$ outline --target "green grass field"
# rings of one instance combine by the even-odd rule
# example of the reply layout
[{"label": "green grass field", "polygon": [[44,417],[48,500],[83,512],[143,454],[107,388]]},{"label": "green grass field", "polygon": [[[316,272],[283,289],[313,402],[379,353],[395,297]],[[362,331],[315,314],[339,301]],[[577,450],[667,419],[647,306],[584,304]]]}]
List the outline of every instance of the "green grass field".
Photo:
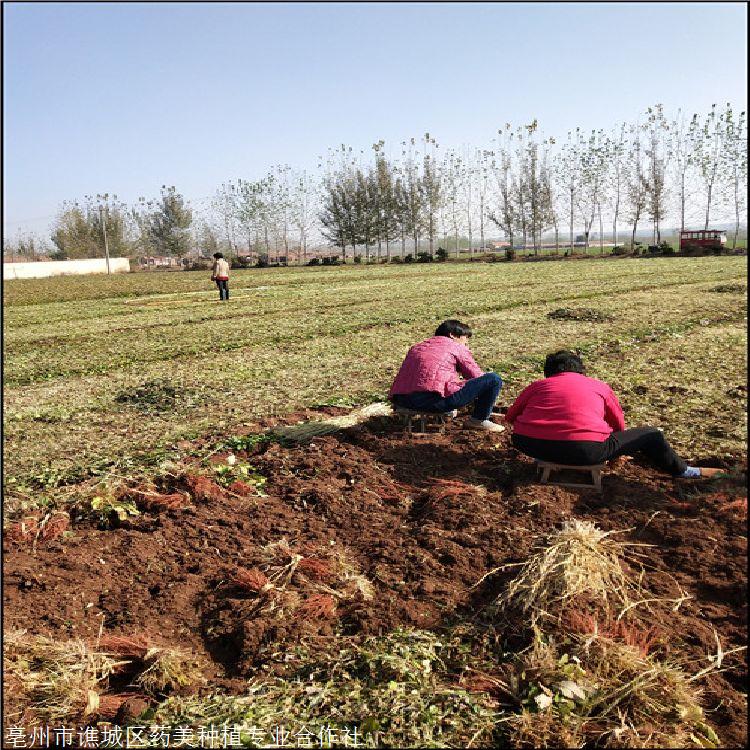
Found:
[{"label": "green grass field", "polygon": [[[383,397],[409,345],[430,335],[440,321],[453,316],[469,322],[476,332],[471,346],[481,367],[499,372],[506,383],[500,399],[506,404],[530,381],[540,376],[543,356],[558,347],[574,348],[584,353],[590,374],[609,381],[621,397],[629,422],[662,426],[675,445],[688,455],[724,455],[745,452],[746,356],[746,291],[712,292],[718,284],[744,284],[747,260],[741,256],[503,264],[458,264],[250,270],[232,273],[232,301],[221,305],[205,273],[158,273],[13,281],[5,283],[5,484],[10,509],[53,498],[55,486],[102,468],[133,466],[165,453],[180,439],[227,434],[245,428],[260,416],[290,412],[309,405],[366,403]],[[137,407],[125,397],[136,388],[155,379],[169,392],[169,401]],[[548,319],[547,313],[560,307],[594,309],[614,316],[610,323]]]}]

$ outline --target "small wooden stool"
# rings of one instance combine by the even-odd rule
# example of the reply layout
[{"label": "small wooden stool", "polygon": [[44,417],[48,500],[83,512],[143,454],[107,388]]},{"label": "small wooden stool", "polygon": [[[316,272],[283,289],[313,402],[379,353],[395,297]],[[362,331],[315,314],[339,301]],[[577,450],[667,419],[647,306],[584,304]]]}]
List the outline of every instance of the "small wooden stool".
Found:
[{"label": "small wooden stool", "polygon": [[562,482],[550,482],[562,486],[585,488],[593,488],[602,493],[601,472],[606,466],[606,464],[593,465],[589,466],[581,465],[565,465],[542,461],[535,459],[537,471],[541,471],[541,483],[548,483],[552,471],[568,470],[589,472],[592,480],[590,484]]},{"label": "small wooden stool", "polygon": [[440,425],[440,433],[444,432],[447,419],[452,417],[452,413],[421,412],[403,407],[393,406],[394,413],[401,415],[404,419],[406,433],[410,435],[413,433],[413,424],[416,419],[419,423],[419,431],[423,433],[426,432],[426,418],[437,418]]}]

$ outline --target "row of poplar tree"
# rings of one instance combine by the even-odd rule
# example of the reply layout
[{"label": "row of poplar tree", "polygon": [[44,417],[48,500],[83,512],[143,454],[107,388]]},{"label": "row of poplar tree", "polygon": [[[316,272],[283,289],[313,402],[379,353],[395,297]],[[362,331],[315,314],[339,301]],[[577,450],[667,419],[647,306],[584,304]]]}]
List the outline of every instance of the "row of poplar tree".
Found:
[{"label": "row of poplar tree", "polygon": [[368,153],[342,145],[319,158],[317,173],[279,165],[257,180],[240,179],[222,184],[202,211],[193,210],[175,187],[163,186],[159,198],[128,206],[114,196],[102,195],[63,205],[51,235],[56,257],[98,257],[103,254],[105,234],[111,255],[156,254],[180,257],[196,248],[207,254],[220,250],[235,256],[254,253],[305,259],[311,246],[323,240],[352,255],[385,258],[423,249],[433,254],[440,247],[484,248],[489,238],[502,238],[510,245],[540,250],[544,243],[571,246],[580,234],[587,249],[595,233],[601,245],[608,234],[614,244],[634,245],[638,230],[648,228],[657,245],[668,221],[672,227],[710,228],[711,220],[734,221],[733,246],[745,218],[747,183],[747,116],[727,104],[702,114],[666,116],[661,105],[650,107],[637,122],[621,124],[611,130],[570,131],[562,141],[542,133],[536,120],[523,126],[504,125],[487,147],[443,148],[430,133],[400,143],[394,154],[381,139]]}]

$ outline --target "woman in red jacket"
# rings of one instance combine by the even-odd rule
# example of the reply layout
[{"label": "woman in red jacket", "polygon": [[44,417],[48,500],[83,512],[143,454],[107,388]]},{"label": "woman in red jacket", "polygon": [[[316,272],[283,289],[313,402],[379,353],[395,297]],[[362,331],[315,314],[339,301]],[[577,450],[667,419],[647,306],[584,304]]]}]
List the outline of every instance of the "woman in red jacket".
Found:
[{"label": "woman in red jacket", "polygon": [[544,367],[545,378],[527,386],[508,410],[505,419],[513,428],[512,444],[522,452],[540,460],[569,465],[596,465],[622,455],[643,454],[660,468],[676,477],[709,477],[719,473],[721,469],[692,467],[676,454],[659,429],[652,427],[627,428],[618,398],[607,383],[585,376],[585,368],[579,356],[569,351],[559,351],[547,356]]},{"label": "woman in red jacket", "polygon": [[[475,361],[468,347],[468,341],[472,334],[470,327],[457,320],[446,320],[438,327],[434,336],[411,347],[390,389],[389,397],[395,405],[423,412],[448,413],[469,404],[474,403],[472,416],[465,425],[470,428],[501,433],[506,429],[490,420],[492,409],[502,386],[501,376],[491,372],[484,373]],[[460,381],[459,373],[466,379]]]}]

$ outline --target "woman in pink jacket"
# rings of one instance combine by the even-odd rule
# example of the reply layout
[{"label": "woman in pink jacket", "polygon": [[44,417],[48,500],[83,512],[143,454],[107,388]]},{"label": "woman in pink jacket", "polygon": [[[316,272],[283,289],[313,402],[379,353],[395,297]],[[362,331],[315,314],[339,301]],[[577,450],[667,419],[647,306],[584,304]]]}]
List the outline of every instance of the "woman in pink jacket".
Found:
[{"label": "woman in pink jacket", "polygon": [[513,426],[512,444],[522,452],[540,460],[569,465],[596,465],[622,455],[642,454],[663,470],[675,477],[693,478],[715,476],[721,469],[692,467],[676,454],[659,429],[652,427],[626,428],[623,412],[616,395],[608,384],[585,375],[585,368],[579,356],[569,351],[559,351],[547,356],[544,367],[545,379],[536,381],[525,388],[506,413],[506,421]]},{"label": "woman in pink jacket", "polygon": [[[446,320],[438,327],[434,336],[411,347],[390,389],[389,397],[395,405],[422,412],[447,413],[474,402],[472,415],[466,426],[473,429],[501,432],[506,428],[491,421],[490,416],[502,386],[501,376],[491,372],[484,373],[475,361],[468,347],[468,342],[472,334],[470,327],[457,320]],[[463,382],[459,378],[459,373],[464,377]]]}]

